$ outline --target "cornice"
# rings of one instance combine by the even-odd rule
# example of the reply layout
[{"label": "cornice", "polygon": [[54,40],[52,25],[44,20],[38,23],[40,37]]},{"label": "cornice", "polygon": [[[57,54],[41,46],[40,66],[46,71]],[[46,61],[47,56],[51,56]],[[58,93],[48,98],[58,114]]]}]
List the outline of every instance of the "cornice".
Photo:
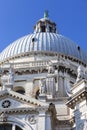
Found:
[{"label": "cornice", "polygon": [[73,116],[72,118],[65,120],[57,120],[56,125],[59,126],[66,126],[73,127],[73,126],[75,122],[75,118]]},{"label": "cornice", "polygon": [[0,109],[0,114],[5,113],[6,114],[10,114],[8,113],[12,114],[16,114],[14,113],[19,114],[32,113],[39,113],[41,111],[46,111],[44,112],[48,111],[48,107],[46,107],[42,106],[44,107],[40,107],[30,108],[8,108]]},{"label": "cornice", "polygon": [[72,91],[76,88],[83,83],[86,84],[87,84],[87,80],[86,79],[82,79],[80,80],[74,84],[73,88],[70,90]]},{"label": "cornice", "polygon": [[74,109],[75,105],[79,102],[84,101],[82,100],[87,100],[87,87],[85,87],[83,88],[71,97],[69,98],[67,103],[65,104],[72,109]]},{"label": "cornice", "polygon": [[39,54],[49,56],[56,56],[60,57],[61,56],[66,58],[77,63],[83,64],[85,67],[87,64],[81,60],[77,58],[72,56],[68,56],[62,53],[53,52],[49,51],[51,52],[47,51],[31,51],[33,52],[28,52],[22,53],[18,55],[14,55],[14,57],[11,57],[4,60],[0,61],[0,65],[5,64],[3,63],[10,61],[8,60],[13,60],[17,58],[21,58],[22,57],[35,55],[35,56]]},{"label": "cornice", "polygon": [[43,103],[37,100],[32,98],[29,96],[23,95],[13,91],[9,91],[5,90],[6,91],[1,91],[0,94],[0,98],[6,97],[5,98],[9,97],[13,97],[12,98],[17,100],[18,101],[29,104],[30,106],[30,104],[38,107],[45,107],[43,106],[47,107],[48,105],[45,103]]}]

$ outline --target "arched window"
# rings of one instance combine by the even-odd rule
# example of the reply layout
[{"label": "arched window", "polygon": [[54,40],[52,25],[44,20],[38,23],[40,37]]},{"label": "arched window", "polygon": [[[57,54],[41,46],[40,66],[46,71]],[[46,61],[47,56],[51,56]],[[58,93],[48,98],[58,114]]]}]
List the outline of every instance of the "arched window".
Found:
[{"label": "arched window", "polygon": [[41,25],[41,32],[46,32],[46,28],[44,24],[42,27]]},{"label": "arched window", "polygon": [[15,86],[14,91],[20,93],[21,94],[25,94],[25,91],[23,87],[16,87]]},{"label": "arched window", "polygon": [[[0,130],[12,130],[12,129],[14,126],[11,124],[0,124]],[[22,130],[20,127],[16,126],[15,126],[15,130]]]}]

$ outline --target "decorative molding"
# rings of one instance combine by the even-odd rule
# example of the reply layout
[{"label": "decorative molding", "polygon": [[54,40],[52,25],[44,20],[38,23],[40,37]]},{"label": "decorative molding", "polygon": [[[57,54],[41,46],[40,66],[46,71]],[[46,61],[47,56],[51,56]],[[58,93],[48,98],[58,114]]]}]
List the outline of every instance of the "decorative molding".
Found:
[{"label": "decorative molding", "polygon": [[28,120],[31,125],[36,124],[37,120],[37,118],[35,114],[31,114],[28,116]]},{"label": "decorative molding", "polygon": [[2,106],[3,108],[7,108],[11,106],[11,102],[8,100],[6,100],[2,102]]},{"label": "decorative molding", "polygon": [[61,53],[54,52],[42,51],[37,52],[39,51],[31,51],[33,52],[28,52],[22,53],[18,55],[16,55],[13,57],[8,58],[4,60],[0,61],[0,64],[3,65],[4,63],[9,61],[10,60],[23,57],[29,56],[36,55],[40,54],[44,56],[46,55],[47,56],[58,56],[58,58],[61,56],[65,58],[66,60],[66,58],[77,63],[84,64],[82,65],[86,66],[86,63],[79,59],[74,57],[65,55]]},{"label": "decorative molding", "polygon": [[7,114],[12,114],[16,113],[19,114],[32,113],[39,113],[39,111],[48,111],[48,108],[44,107],[37,107],[33,108],[34,107],[30,108],[12,108],[2,109],[0,110],[0,114],[6,113]]},{"label": "decorative molding", "polygon": [[68,102],[66,104],[67,106],[73,109],[74,109],[74,108],[77,103],[77,102],[81,102],[81,101],[86,99],[87,101],[87,88],[86,87],[82,89],[77,93],[71,97],[70,97]]},{"label": "decorative molding", "polygon": [[13,91],[1,91],[0,94],[0,98],[6,97],[4,98],[11,97],[20,101],[20,102],[24,102],[25,104],[25,102],[30,105],[31,104],[36,106],[37,107],[43,106],[42,107],[44,106],[47,107],[49,106],[45,103],[39,101],[30,97],[31,96],[26,96]]}]

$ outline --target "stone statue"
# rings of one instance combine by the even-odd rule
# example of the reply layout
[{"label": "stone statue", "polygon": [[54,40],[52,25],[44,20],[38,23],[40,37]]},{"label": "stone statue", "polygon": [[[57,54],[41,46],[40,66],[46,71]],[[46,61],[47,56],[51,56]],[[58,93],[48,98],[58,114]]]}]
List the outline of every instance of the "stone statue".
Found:
[{"label": "stone statue", "polygon": [[52,64],[53,63],[49,63],[48,71],[49,75],[50,73],[54,73],[55,71],[54,72],[54,68]]},{"label": "stone statue", "polygon": [[81,66],[80,65],[77,69],[77,77],[76,82],[78,82],[78,81],[87,77],[85,73],[85,71],[83,67]]},{"label": "stone statue", "polygon": [[46,80],[45,79],[41,79],[40,82],[40,94],[42,94],[46,93]]},{"label": "stone statue", "polygon": [[72,95],[70,83],[70,78],[68,74],[66,73],[64,73],[64,85],[66,93],[70,98]]},{"label": "stone statue", "polygon": [[[8,67],[9,71],[7,74],[1,76],[1,82],[3,86],[3,90],[9,88],[13,86],[14,82],[14,75],[13,68],[11,66],[11,64],[9,68]],[[8,87],[7,88],[7,86],[8,86]]]},{"label": "stone statue", "polygon": [[10,67],[8,75],[8,83],[9,83],[13,84],[14,82],[14,74],[13,69],[10,65]]}]

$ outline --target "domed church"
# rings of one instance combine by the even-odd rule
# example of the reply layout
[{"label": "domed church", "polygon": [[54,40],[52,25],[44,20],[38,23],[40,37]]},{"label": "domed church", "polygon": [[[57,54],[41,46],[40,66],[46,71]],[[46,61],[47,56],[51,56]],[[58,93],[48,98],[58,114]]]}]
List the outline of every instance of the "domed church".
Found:
[{"label": "domed church", "polygon": [[34,28],[34,32],[20,38],[9,45],[0,53],[0,130],[87,130],[87,66],[86,68],[87,62],[87,54],[76,44],[73,41],[58,33],[55,22],[51,21],[48,16],[48,12],[44,12],[44,18],[38,20]]}]

